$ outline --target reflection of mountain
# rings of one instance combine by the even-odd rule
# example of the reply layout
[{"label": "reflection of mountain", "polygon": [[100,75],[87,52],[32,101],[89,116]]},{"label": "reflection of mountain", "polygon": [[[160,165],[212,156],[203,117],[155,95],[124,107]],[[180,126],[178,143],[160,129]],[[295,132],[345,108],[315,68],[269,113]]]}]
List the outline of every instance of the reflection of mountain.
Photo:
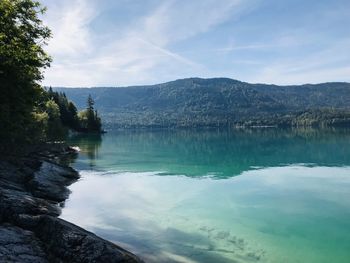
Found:
[{"label": "reflection of mountain", "polygon": [[99,149],[101,145],[102,141],[102,137],[101,134],[76,134],[69,138],[69,142],[71,145],[78,146],[80,149],[80,153],[84,155],[86,155],[89,160],[89,164],[90,166],[94,166],[94,160],[98,157]]},{"label": "reflection of mountain", "polygon": [[77,141],[83,152],[91,150],[92,159],[96,158],[96,169],[106,170],[133,171],[139,172],[152,171],[160,171],[167,175],[171,174],[193,176],[201,176],[212,175],[219,179],[237,175],[255,167],[271,167],[298,163],[309,164],[315,164],[325,166],[339,166],[350,165],[350,135],[349,130],[328,130],[324,131],[310,130],[290,130],[264,129],[266,130],[232,131],[195,131],[191,130],[171,131],[159,131],[125,132],[111,133],[104,135],[99,157],[96,153],[99,146],[93,138],[85,138]]}]

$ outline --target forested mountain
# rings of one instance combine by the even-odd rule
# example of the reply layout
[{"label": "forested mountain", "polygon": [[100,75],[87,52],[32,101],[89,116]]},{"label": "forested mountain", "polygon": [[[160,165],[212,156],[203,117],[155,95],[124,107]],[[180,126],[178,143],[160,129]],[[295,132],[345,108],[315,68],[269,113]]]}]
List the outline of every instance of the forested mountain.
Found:
[{"label": "forested mountain", "polygon": [[88,94],[94,97],[101,113],[108,124],[123,127],[129,127],[150,126],[154,127],[173,126],[215,126],[238,125],[277,125],[281,126],[302,125],[342,125],[348,125],[350,118],[350,83],[336,83],[310,84],[295,86],[282,86],[262,84],[251,84],[227,78],[217,78],[211,79],[189,78],[156,85],[115,88],[102,87],[98,88],[55,88],[61,92],[65,92],[80,108],[84,107]]}]

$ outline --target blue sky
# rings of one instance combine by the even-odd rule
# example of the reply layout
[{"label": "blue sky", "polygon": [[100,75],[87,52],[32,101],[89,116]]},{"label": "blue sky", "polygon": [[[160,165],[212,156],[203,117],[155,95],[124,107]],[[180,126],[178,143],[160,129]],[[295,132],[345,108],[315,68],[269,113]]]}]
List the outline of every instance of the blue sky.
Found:
[{"label": "blue sky", "polygon": [[54,59],[51,68],[46,70],[44,84],[55,86],[118,86],[159,83],[186,77],[227,77],[254,83],[295,84],[335,81],[350,81],[350,0],[181,0],[41,0],[48,9],[43,21],[53,30],[53,37],[47,49]]}]

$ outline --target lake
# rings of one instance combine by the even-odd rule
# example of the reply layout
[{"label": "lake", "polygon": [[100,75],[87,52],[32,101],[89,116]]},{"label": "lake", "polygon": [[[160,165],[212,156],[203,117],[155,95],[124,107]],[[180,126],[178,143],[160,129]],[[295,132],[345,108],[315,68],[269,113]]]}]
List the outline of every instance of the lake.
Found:
[{"label": "lake", "polygon": [[248,262],[295,263],[299,262],[316,263],[350,263],[350,130],[297,130],[255,129],[249,130],[223,130],[135,131],[112,131],[102,136],[77,136],[70,138],[70,144],[81,147],[81,153],[72,165],[80,171],[81,179],[70,187],[72,192],[63,209],[61,217],[116,243],[138,255],[147,262]]}]

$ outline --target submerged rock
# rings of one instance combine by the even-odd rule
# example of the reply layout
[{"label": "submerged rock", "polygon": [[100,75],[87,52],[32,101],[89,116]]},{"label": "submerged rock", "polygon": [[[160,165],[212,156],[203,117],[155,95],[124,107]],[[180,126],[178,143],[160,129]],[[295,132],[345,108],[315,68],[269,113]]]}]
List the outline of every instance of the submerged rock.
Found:
[{"label": "submerged rock", "polygon": [[93,234],[73,224],[58,218],[61,211],[60,204],[66,200],[70,193],[67,186],[79,179],[79,174],[71,168],[62,164],[62,160],[67,160],[68,156],[76,152],[62,144],[53,144],[37,149],[22,157],[0,158],[0,262],[88,262],[142,262],[136,256],[120,247]]},{"label": "submerged rock", "polygon": [[57,258],[66,262],[78,263],[81,262],[116,262],[114,263],[123,262],[140,262],[135,256],[115,244],[108,242],[85,230],[61,219],[48,216],[42,216],[38,222],[38,226],[36,230],[37,236],[42,240],[49,240],[45,245],[47,250],[51,252],[51,261],[57,260]]}]

